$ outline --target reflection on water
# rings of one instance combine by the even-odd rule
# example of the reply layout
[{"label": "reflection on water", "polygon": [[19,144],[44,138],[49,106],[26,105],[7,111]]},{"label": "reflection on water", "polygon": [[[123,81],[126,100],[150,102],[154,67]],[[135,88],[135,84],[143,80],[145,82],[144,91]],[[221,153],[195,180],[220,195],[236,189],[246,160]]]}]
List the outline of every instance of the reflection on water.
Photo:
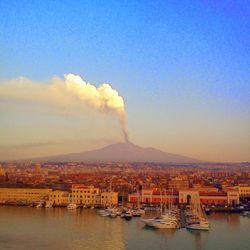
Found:
[{"label": "reflection on water", "polygon": [[208,237],[209,231],[200,231],[192,230],[188,230],[189,234],[191,234],[193,237],[194,244],[195,250],[199,250],[203,249],[203,246],[207,244],[206,243]]},{"label": "reflection on water", "polygon": [[206,250],[224,250],[222,249],[233,250],[237,249],[246,250],[250,250],[250,242],[249,238],[250,224],[250,219],[234,214],[210,214],[209,219],[212,230],[208,232],[192,231],[184,229],[176,230],[156,230],[144,227],[140,218],[135,218],[130,221],[125,221],[119,218],[106,218],[98,216],[95,210],[87,209],[69,211],[63,208],[41,209],[25,207],[6,207],[2,206],[0,209],[0,249],[10,248],[15,249],[102,249],[106,250],[113,249],[134,249],[138,250],[143,249],[153,249]]}]

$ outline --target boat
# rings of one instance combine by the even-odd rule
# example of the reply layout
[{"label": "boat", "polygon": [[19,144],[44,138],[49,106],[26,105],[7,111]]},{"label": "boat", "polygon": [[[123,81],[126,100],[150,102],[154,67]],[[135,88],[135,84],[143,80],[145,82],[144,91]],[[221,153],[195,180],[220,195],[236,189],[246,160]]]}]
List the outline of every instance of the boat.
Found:
[{"label": "boat", "polygon": [[115,211],[113,211],[108,215],[112,218],[116,218],[117,216],[117,212]]},{"label": "boat", "polygon": [[36,208],[42,208],[44,206],[43,202],[39,202],[36,206]]},{"label": "boat", "polygon": [[186,227],[187,229],[198,230],[208,231],[210,228],[208,220],[204,211],[200,203],[201,202],[196,202],[194,203],[193,203],[190,211],[186,211]]},{"label": "boat", "polygon": [[137,210],[140,215],[144,215],[145,214],[145,210],[140,208],[137,209]]},{"label": "boat", "polygon": [[99,210],[98,213],[100,216],[105,217],[110,215],[110,211],[106,209],[101,209],[103,210]]},{"label": "boat", "polygon": [[117,209],[113,208],[108,208],[106,209],[100,210],[98,211],[99,215],[103,217],[107,217],[109,216],[113,218],[117,216]]},{"label": "boat", "polygon": [[250,217],[250,211],[245,211],[241,214],[245,217]]},{"label": "boat", "polygon": [[201,230],[208,231],[210,227],[209,228],[209,224],[207,220],[201,220],[197,223],[193,223],[186,226],[187,229],[197,230]]},{"label": "boat", "polygon": [[[170,214],[163,214],[159,217],[152,218],[150,219],[145,219],[141,221],[146,225],[146,226],[158,228],[164,228],[163,223],[165,226],[165,228],[178,228],[179,222],[178,223],[178,218],[175,218],[177,217]],[[171,227],[170,225],[171,223]]]},{"label": "boat", "polygon": [[206,207],[205,210],[205,212],[206,214],[210,214],[211,211],[210,208]]},{"label": "boat", "polygon": [[179,228],[179,209],[176,208],[172,206],[170,199],[170,196],[169,198],[169,206],[168,211],[167,209],[163,215],[162,210],[163,212],[162,203],[162,198],[161,201],[160,207],[161,209],[161,216],[150,219],[145,219],[141,221],[147,226],[152,227],[158,229],[174,229]]},{"label": "boat", "polygon": [[67,205],[67,209],[72,210],[77,209],[77,205],[73,203],[71,203]]},{"label": "boat", "polygon": [[159,220],[163,218],[161,217],[153,217],[155,218],[143,219],[142,222],[143,223],[147,226],[151,227],[153,222],[156,220]]},{"label": "boat", "polygon": [[116,218],[117,216],[117,210],[118,212],[117,208],[113,208],[109,210],[109,216],[112,218]]},{"label": "boat", "polygon": [[137,193],[137,207],[132,209],[132,211],[131,211],[133,216],[136,217],[140,217],[140,216],[145,214],[145,210],[140,207],[141,200],[141,196],[138,188]]},{"label": "boat", "polygon": [[130,211],[126,211],[124,214],[123,218],[125,218],[127,220],[131,220],[133,215],[132,216],[132,212]]},{"label": "boat", "polygon": [[140,211],[137,209],[133,209],[132,211],[131,209],[132,216],[135,217],[140,217],[141,215]]},{"label": "boat", "polygon": [[152,227],[156,228],[157,229],[174,229],[178,228],[178,223],[176,221],[172,220],[158,219],[160,220],[155,220],[151,223]]},{"label": "boat", "polygon": [[122,208],[123,209],[119,208],[116,213],[118,215],[116,216],[121,216],[123,212],[124,209]]},{"label": "boat", "polygon": [[110,215],[110,213],[108,212],[104,212],[106,213],[100,213],[100,216],[105,217],[111,216]]},{"label": "boat", "polygon": [[52,208],[52,204],[51,203],[47,203],[45,206],[45,208]]}]

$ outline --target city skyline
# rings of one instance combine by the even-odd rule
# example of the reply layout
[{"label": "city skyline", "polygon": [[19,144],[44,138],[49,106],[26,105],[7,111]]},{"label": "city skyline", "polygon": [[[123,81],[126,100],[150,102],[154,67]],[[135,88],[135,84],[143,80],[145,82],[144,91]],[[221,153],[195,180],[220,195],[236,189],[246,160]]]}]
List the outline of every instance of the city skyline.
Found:
[{"label": "city skyline", "polygon": [[250,101],[249,46],[250,40],[249,29],[250,23],[247,17],[250,12],[249,5],[245,1],[234,3],[227,1],[212,3],[205,1],[190,4],[187,0],[181,3],[160,1],[143,3],[139,1],[123,2],[110,1],[106,2],[95,1],[82,3],[62,1],[47,2],[11,1],[1,1],[0,28],[1,32],[0,97],[0,160],[15,159],[34,156],[44,156],[85,151],[95,149],[123,140],[118,118],[112,114],[107,115],[92,109],[82,112],[75,107],[66,112],[59,111],[51,105],[35,104],[34,100],[28,102],[4,97],[2,86],[14,82],[20,77],[27,77],[27,82],[47,86],[55,76],[63,79],[65,74],[74,73],[98,88],[102,83],[110,83],[124,100],[130,141],[144,147],[153,147],[166,152],[179,154],[206,161],[218,161],[229,162],[250,161]]}]

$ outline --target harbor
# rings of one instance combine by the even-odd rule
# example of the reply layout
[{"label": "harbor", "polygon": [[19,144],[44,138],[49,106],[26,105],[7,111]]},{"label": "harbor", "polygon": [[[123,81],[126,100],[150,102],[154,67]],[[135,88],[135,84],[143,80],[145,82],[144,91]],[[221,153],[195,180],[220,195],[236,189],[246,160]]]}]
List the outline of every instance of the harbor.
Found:
[{"label": "harbor", "polygon": [[119,216],[115,218],[107,217],[103,217],[98,214],[99,209],[86,209],[80,208],[72,210],[61,208],[40,209],[33,207],[0,206],[0,217],[1,235],[0,248],[27,249],[111,249],[126,250],[131,250],[136,249],[140,250],[161,249],[198,250],[202,249],[206,250],[210,249],[217,250],[225,249],[230,250],[240,249],[245,250],[249,250],[249,241],[250,219],[246,217],[235,214],[211,213],[208,217],[211,230],[207,231],[200,231],[188,230],[184,228],[174,230],[156,229],[149,227],[145,227],[142,221],[145,218],[151,218],[157,216],[160,211],[146,211],[145,215],[138,217],[134,217],[130,220],[121,219]]}]

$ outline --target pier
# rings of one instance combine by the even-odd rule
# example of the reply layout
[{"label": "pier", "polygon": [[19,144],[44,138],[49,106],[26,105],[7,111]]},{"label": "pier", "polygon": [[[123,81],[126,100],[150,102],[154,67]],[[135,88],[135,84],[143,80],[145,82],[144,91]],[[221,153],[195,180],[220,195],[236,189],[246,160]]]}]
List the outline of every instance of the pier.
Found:
[{"label": "pier", "polygon": [[186,221],[185,210],[183,206],[181,209],[180,207],[180,226],[181,228],[185,228],[186,226]]}]

